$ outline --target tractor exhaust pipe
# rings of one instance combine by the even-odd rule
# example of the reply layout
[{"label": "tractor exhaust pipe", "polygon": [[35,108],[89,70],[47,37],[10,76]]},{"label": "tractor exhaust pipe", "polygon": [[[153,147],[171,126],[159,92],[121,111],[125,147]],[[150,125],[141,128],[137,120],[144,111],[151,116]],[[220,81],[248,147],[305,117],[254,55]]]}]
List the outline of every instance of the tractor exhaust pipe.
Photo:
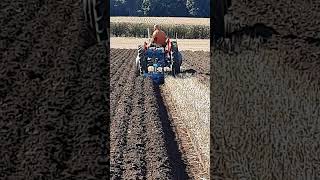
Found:
[{"label": "tractor exhaust pipe", "polygon": [[149,43],[150,41],[150,32],[149,28],[147,28],[148,35]]},{"label": "tractor exhaust pipe", "polygon": [[176,41],[177,43],[177,32],[175,35]]}]

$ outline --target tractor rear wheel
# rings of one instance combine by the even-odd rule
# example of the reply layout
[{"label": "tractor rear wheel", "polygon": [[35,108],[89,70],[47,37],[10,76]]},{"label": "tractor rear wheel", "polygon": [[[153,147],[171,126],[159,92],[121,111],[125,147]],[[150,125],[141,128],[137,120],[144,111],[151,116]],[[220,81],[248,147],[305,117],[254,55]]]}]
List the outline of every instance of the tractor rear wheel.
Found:
[{"label": "tractor rear wheel", "polygon": [[139,60],[136,64],[136,76],[139,77],[137,76],[141,75],[141,71],[140,62]]},{"label": "tractor rear wheel", "polygon": [[142,72],[144,73],[148,73],[148,70],[147,61],[145,57],[143,57],[142,61],[139,62],[141,62],[140,66],[142,67]]},{"label": "tractor rear wheel", "polygon": [[94,35],[97,42],[106,41],[108,33],[107,32],[107,12],[108,12],[107,8],[107,4],[108,2],[104,0],[82,0],[82,6],[85,20],[87,23],[89,28]]},{"label": "tractor rear wheel", "polygon": [[136,63],[136,74],[137,76],[142,75],[144,74],[142,73],[148,73],[148,70],[146,66],[146,60],[144,54],[144,50],[142,46],[138,46],[138,57]]},{"label": "tractor rear wheel", "polygon": [[181,64],[178,56],[178,52],[174,51],[173,50],[172,57],[172,75],[175,76],[180,73],[180,68]]}]

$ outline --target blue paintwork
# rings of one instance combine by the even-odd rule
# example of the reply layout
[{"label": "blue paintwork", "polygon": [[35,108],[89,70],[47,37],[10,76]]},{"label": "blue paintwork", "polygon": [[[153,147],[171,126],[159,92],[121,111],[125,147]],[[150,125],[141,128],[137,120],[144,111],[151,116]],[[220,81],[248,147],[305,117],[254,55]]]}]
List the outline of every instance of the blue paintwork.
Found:
[{"label": "blue paintwork", "polygon": [[[170,65],[168,64],[165,56],[165,52],[164,48],[150,47],[146,50],[145,55],[145,57],[149,59],[151,62],[151,59],[157,59],[156,63],[154,63],[152,64],[155,69],[165,67]],[[159,84],[163,84],[164,82],[164,73],[160,72],[156,70],[157,71],[152,71],[149,73],[144,73],[144,77],[150,77],[153,81],[154,83]]]},{"label": "blue paintwork", "polygon": [[146,58],[150,59],[152,58],[156,58],[157,60],[157,67],[164,67],[169,66],[169,65],[166,60],[165,53],[165,52],[164,48],[150,47],[146,50],[145,54]]}]

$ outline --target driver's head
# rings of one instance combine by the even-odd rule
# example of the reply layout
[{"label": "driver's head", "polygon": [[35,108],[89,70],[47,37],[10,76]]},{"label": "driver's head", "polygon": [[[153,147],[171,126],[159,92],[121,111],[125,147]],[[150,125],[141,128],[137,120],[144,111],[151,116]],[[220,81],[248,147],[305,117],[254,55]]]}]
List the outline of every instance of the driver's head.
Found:
[{"label": "driver's head", "polygon": [[160,30],[160,26],[157,24],[154,25],[154,30]]}]

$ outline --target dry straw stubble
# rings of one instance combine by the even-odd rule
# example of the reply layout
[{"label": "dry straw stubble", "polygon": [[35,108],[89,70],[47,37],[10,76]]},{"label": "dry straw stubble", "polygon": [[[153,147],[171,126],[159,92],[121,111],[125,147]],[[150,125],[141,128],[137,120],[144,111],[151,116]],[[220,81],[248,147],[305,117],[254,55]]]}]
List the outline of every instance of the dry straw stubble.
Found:
[{"label": "dry straw stubble", "polygon": [[204,167],[209,169],[210,156],[209,158],[210,150],[210,141],[209,137],[210,129],[210,110],[209,105],[210,95],[208,87],[200,83],[196,77],[180,78],[166,77],[166,81],[165,85],[166,92],[170,93],[170,95],[179,115],[183,122],[190,131],[190,135],[195,147],[201,155]]}]

